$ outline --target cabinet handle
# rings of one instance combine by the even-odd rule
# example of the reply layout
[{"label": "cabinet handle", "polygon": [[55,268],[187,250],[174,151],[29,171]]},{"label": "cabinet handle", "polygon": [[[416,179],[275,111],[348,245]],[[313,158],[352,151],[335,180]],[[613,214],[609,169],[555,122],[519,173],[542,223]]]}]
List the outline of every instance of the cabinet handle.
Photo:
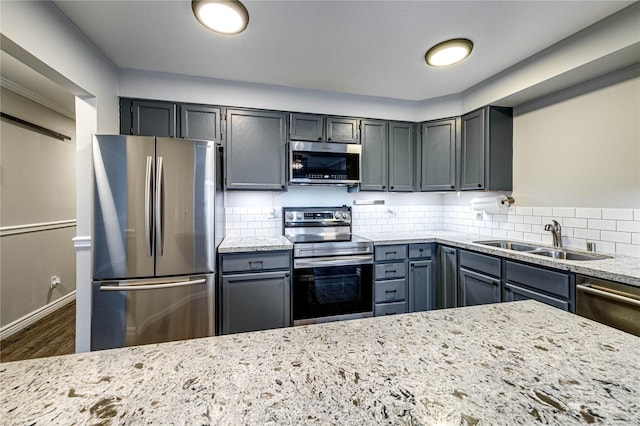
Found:
[{"label": "cabinet handle", "polygon": [[482,184],[478,183],[477,185],[478,187],[482,187]]},{"label": "cabinet handle", "polygon": [[287,278],[291,275],[288,273],[286,273],[285,276]]},{"label": "cabinet handle", "polygon": [[330,137],[326,140],[330,141],[333,139]]},{"label": "cabinet handle", "polygon": [[[251,269],[262,269],[263,267],[263,261],[249,261],[250,270]],[[255,268],[254,266],[255,264]]]},{"label": "cabinet handle", "polygon": [[394,255],[394,257],[397,253],[397,251],[389,251],[391,252],[386,252],[385,255],[387,256]]},{"label": "cabinet handle", "polygon": [[390,189],[393,190],[394,188],[394,186],[391,186]]},{"label": "cabinet handle", "polygon": [[453,185],[451,185],[451,189],[454,189],[456,187]]},{"label": "cabinet handle", "polygon": [[383,184],[382,189],[386,189],[386,185],[385,187]]},{"label": "cabinet handle", "polygon": [[384,272],[388,274],[391,273],[395,273],[398,271],[396,270],[387,270]]},{"label": "cabinet handle", "polygon": [[318,137],[317,141],[318,139],[318,141],[322,141],[322,137]]},{"label": "cabinet handle", "polygon": [[423,248],[420,248],[419,251],[420,252],[422,253],[424,250]]},{"label": "cabinet handle", "polygon": [[386,289],[385,294],[397,293],[397,290],[387,290]]}]

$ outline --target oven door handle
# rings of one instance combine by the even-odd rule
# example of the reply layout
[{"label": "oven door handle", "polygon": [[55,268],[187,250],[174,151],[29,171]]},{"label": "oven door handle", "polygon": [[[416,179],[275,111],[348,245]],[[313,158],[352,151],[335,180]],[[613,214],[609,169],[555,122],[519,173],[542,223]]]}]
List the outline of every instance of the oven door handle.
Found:
[{"label": "oven door handle", "polygon": [[348,266],[353,265],[373,264],[373,256],[369,255],[355,256],[349,255],[351,256],[342,256],[322,257],[295,259],[294,262],[294,269],[321,267]]},{"label": "oven door handle", "polygon": [[633,295],[627,293],[590,284],[584,285],[580,284],[576,286],[578,291],[595,295],[620,302],[624,303],[629,304],[636,307],[640,307],[640,299]]}]

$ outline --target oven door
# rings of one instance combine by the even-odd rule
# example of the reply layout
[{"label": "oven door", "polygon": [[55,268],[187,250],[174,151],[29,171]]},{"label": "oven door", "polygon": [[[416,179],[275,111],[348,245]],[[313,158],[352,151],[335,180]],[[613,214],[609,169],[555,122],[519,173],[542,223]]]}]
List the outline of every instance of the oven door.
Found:
[{"label": "oven door", "polygon": [[293,325],[300,325],[341,320],[368,317],[373,316],[373,298],[372,294],[373,278],[373,256],[339,256],[318,258],[298,259],[294,261],[293,283],[292,287],[293,299]]}]

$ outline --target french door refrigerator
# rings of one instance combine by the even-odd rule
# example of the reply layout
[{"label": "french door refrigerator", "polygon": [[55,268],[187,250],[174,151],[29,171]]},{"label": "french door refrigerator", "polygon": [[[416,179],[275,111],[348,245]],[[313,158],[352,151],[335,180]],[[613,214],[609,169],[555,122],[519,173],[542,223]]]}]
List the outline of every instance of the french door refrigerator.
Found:
[{"label": "french door refrigerator", "polygon": [[93,261],[91,349],[95,350],[210,336],[215,335],[216,249],[224,234],[224,210],[221,183],[221,148],[211,141],[116,135],[95,135],[93,142],[94,178],[92,252]]}]

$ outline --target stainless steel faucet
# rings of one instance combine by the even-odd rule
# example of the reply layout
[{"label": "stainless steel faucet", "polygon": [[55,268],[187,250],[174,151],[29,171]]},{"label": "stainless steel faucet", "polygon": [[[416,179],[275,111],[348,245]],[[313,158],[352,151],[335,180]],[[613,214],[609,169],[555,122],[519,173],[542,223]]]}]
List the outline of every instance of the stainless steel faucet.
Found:
[{"label": "stainless steel faucet", "polygon": [[562,247],[561,225],[555,220],[552,220],[552,224],[546,224],[544,229],[546,230],[544,231],[549,231],[552,233],[553,243],[553,247]]}]

